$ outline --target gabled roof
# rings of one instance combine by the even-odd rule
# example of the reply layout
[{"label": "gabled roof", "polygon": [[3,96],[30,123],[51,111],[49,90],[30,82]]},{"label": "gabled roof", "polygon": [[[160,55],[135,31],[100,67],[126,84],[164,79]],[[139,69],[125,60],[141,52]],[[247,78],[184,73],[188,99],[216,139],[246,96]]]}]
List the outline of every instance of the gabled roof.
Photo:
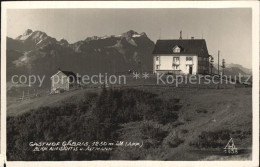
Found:
[{"label": "gabled roof", "polygon": [[183,48],[181,46],[175,45],[172,49],[174,53],[174,50],[177,48],[179,48],[181,52],[182,50],[183,52]]},{"label": "gabled roof", "polygon": [[70,71],[65,71],[61,70],[61,72],[65,74],[67,76],[71,76],[76,77],[76,74],[74,72]]},{"label": "gabled roof", "polygon": [[[176,40],[157,40],[155,47],[153,51],[153,54],[200,54],[200,51],[201,53],[203,47],[205,48],[204,50],[208,55],[208,53],[205,40],[203,39],[178,39]],[[173,49],[175,46],[179,46],[181,48],[181,52],[179,53],[173,53]]]},{"label": "gabled roof", "polygon": [[67,71],[59,70],[57,73],[52,76],[51,77],[51,78],[55,76],[56,75],[61,72],[66,75],[66,76],[71,77],[71,76],[76,78],[76,74],[75,73],[71,71]]}]

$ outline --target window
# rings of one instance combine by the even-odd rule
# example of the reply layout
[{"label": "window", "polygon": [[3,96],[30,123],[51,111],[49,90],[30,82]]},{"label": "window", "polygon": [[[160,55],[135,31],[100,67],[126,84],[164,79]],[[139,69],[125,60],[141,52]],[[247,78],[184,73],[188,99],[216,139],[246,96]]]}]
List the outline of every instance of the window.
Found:
[{"label": "window", "polygon": [[156,69],[158,70],[159,69],[159,65],[156,65]]},{"label": "window", "polygon": [[181,49],[180,47],[176,45],[177,46],[173,47],[173,52],[176,53],[180,53]]},{"label": "window", "polygon": [[173,60],[174,62],[178,62],[179,61],[179,57],[173,57]]},{"label": "window", "polygon": [[159,61],[159,56],[157,56],[156,59],[156,61]]},{"label": "window", "polygon": [[179,65],[173,65],[173,69],[175,70],[179,70]]},{"label": "window", "polygon": [[186,61],[192,61],[192,57],[186,57]]},{"label": "window", "polygon": [[174,52],[179,53],[180,52],[180,48],[175,48]]}]

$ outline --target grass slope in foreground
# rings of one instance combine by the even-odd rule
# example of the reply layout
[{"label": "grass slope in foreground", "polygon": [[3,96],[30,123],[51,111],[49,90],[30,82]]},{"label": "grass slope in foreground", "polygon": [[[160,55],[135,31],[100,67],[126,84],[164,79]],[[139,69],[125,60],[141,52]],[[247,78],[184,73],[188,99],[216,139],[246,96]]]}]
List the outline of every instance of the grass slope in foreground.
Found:
[{"label": "grass slope in foreground", "polygon": [[[65,98],[61,98],[62,94],[56,97],[62,99],[57,103],[44,105],[44,102],[38,107],[31,102],[26,102],[35,107],[29,111],[18,114],[10,114],[7,119],[7,154],[8,160],[125,160],[210,160],[251,159],[252,135],[252,88],[226,89],[219,90],[213,89],[187,89],[165,88],[135,89],[125,89],[115,90],[105,89],[96,92],[82,91],[72,93]],[[133,142],[142,141],[144,144],[142,148],[127,147],[117,147],[109,152],[73,152],[69,151],[65,152],[56,151],[50,152],[35,152],[27,145],[31,141],[66,141],[64,140],[85,141],[131,141]],[[231,136],[240,152],[239,155],[226,156],[222,154],[222,150],[227,143]],[[22,110],[26,111],[26,104]]]}]

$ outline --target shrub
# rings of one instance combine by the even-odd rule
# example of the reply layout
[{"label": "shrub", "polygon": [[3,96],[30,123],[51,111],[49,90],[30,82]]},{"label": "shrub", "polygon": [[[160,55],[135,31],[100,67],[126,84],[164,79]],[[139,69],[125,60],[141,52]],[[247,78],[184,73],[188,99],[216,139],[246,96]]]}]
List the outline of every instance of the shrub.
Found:
[{"label": "shrub", "polygon": [[190,142],[190,146],[194,146],[200,148],[223,148],[227,143],[227,142],[230,138],[231,131],[229,130],[221,130],[217,131],[209,132],[203,131],[198,137],[198,139],[192,142]]},{"label": "shrub", "polygon": [[145,143],[145,148],[156,147],[158,147],[166,136],[167,136],[168,132],[163,130],[161,125],[153,122],[145,121],[147,122],[143,122],[140,127],[140,131],[142,134],[142,138],[147,141],[143,142]]},{"label": "shrub", "polygon": [[205,109],[203,108],[200,108],[196,109],[196,112],[199,113],[207,113],[209,112]]},{"label": "shrub", "polygon": [[[104,88],[100,95],[93,93],[86,93],[81,99],[73,101],[65,101],[56,107],[42,107],[38,108],[19,116],[7,118],[7,154],[8,160],[87,160],[109,159],[109,153],[101,152],[100,153],[86,152],[82,153],[74,152],[59,153],[55,152],[33,152],[28,145],[28,141],[60,141],[69,140],[82,141],[105,140],[109,139],[113,140],[117,140],[117,131],[121,123],[127,123],[131,121],[154,120],[164,124],[178,120],[178,113],[179,107],[171,101],[161,99],[155,94],[138,90],[132,89],[114,90]],[[162,141],[167,136],[167,132],[162,129],[160,124],[149,123],[142,125],[141,130],[143,138],[147,139],[148,147],[158,147]]]},{"label": "shrub", "polygon": [[178,98],[172,98],[168,100],[175,104],[179,103],[180,101],[180,99]]},{"label": "shrub", "polygon": [[104,89],[99,97],[94,113],[100,119],[100,123],[104,121],[107,117],[111,123],[126,123],[130,121],[151,120],[156,120],[163,124],[176,121],[178,118],[178,114],[175,112],[180,109],[180,105],[176,105],[170,101],[164,101],[155,94],[149,93],[142,91],[133,89],[115,90],[111,90],[113,89],[108,90]]},{"label": "shrub", "polygon": [[188,131],[187,129],[183,129],[182,128],[181,133],[185,134],[189,132]]},{"label": "shrub", "polygon": [[166,111],[162,111],[161,114],[158,114],[157,118],[160,123],[165,124],[171,122],[175,122],[178,118],[178,114],[172,111],[170,111],[164,110]]},{"label": "shrub", "polygon": [[180,134],[179,136],[178,133],[175,131],[172,132],[165,138],[164,143],[166,143],[169,147],[173,148],[178,147],[180,144],[184,143],[184,139],[180,138]]}]

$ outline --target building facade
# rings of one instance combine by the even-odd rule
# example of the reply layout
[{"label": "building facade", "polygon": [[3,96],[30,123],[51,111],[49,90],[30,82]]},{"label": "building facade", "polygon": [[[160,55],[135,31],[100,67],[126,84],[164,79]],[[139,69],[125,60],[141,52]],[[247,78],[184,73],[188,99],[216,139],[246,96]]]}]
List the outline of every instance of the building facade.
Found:
[{"label": "building facade", "polygon": [[51,77],[51,94],[56,93],[60,93],[65,91],[69,91],[70,90],[78,87],[79,85],[79,78],[77,78],[76,74],[70,71],[66,71],[58,70],[58,72]]},{"label": "building facade", "polygon": [[207,48],[205,39],[179,39],[177,40],[157,40],[153,53],[153,73],[160,73],[183,74],[190,74],[194,75],[199,74],[205,74],[209,73],[209,56]]}]

